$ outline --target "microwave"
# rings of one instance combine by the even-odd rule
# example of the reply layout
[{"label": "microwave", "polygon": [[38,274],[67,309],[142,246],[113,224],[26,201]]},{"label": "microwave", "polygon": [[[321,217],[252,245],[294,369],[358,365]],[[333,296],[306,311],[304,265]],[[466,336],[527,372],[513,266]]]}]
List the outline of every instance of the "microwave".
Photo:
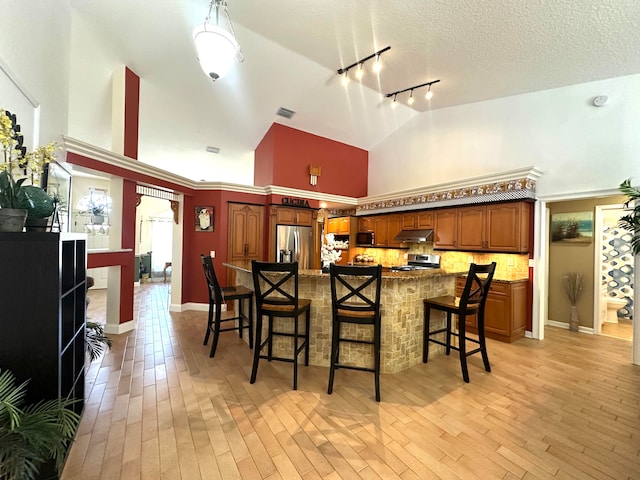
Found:
[{"label": "microwave", "polygon": [[375,236],[374,232],[358,232],[356,235],[356,245],[359,246],[373,246],[375,243]]}]

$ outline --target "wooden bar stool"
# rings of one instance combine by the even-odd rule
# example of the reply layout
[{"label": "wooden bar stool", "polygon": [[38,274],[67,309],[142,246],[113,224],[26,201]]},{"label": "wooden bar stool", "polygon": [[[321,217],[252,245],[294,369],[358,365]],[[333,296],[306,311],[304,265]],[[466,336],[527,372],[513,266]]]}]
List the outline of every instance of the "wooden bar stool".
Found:
[{"label": "wooden bar stool", "polygon": [[[491,371],[487,353],[484,329],[484,316],[486,300],[496,266],[496,261],[490,264],[484,265],[471,264],[463,291],[460,299],[453,296],[443,296],[424,299],[424,309],[423,362],[427,364],[429,344],[431,342],[444,346],[446,350],[446,355],[450,354],[451,349],[459,351],[461,368],[464,381],[468,383],[469,379],[467,364],[467,357],[476,353],[481,353],[486,372]],[[446,327],[431,331],[430,321],[431,308],[446,312]],[[465,321],[467,315],[477,314],[477,321],[478,339],[467,337]],[[452,313],[458,316],[458,332],[452,331]],[[466,351],[466,340],[478,344],[479,348],[470,351]],[[440,333],[445,333],[445,342],[430,337]],[[451,343],[451,336],[458,338],[458,347]]]},{"label": "wooden bar stool", "polygon": [[[207,329],[204,339],[203,345],[207,344],[209,339],[210,333],[213,332],[213,339],[209,356],[214,357],[218,342],[220,332],[238,330],[240,338],[243,338],[243,329],[248,329],[249,333],[249,348],[253,348],[253,291],[242,286],[220,287],[213,266],[212,260],[210,256],[205,256],[201,254],[201,258],[204,272],[208,287],[209,295],[209,305]],[[227,301],[234,301],[238,300],[238,315],[234,317],[222,319],[222,305]],[[243,305],[243,300],[248,300],[249,306],[249,312],[248,316],[244,314]],[[221,328],[221,323],[237,321],[237,325],[231,327]]]},{"label": "wooden bar stool", "polygon": [[[335,371],[340,368],[373,372],[375,381],[375,395],[376,401],[380,402],[380,359],[381,325],[380,302],[382,265],[367,267],[341,266],[330,264],[330,278],[332,301],[332,337],[328,394],[332,394]],[[340,342],[367,344],[373,345],[373,368],[340,363]],[[347,338],[342,336],[341,330],[342,324],[371,325],[373,330],[371,340],[365,340],[351,337]]]},{"label": "wooden bar stool", "polygon": [[[308,366],[309,358],[310,300],[298,298],[298,263],[277,263],[261,262],[252,260],[252,271],[257,308],[256,317],[256,345],[250,382],[255,384],[259,360],[263,359],[289,362],[293,362],[293,389],[297,390],[298,355],[304,350],[304,365]],[[280,336],[291,337],[293,341],[292,358],[273,356],[273,336]],[[289,318],[293,320],[293,331],[274,330],[274,318]],[[268,316],[268,329],[267,338],[262,342],[262,326],[263,316]],[[304,332],[300,332],[298,317],[305,313],[305,325]],[[262,354],[262,350],[267,345],[267,355]]]}]

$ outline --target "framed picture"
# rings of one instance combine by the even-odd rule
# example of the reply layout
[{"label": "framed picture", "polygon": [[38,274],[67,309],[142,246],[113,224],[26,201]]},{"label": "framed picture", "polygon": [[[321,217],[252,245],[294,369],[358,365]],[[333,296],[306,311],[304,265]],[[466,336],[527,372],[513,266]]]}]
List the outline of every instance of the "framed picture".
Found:
[{"label": "framed picture", "polygon": [[551,229],[550,227],[551,239],[553,242],[584,243],[589,243],[593,241],[593,212],[573,212],[571,213],[557,213],[551,215]]},{"label": "framed picture", "polygon": [[53,198],[57,201],[57,211],[54,216],[52,231],[68,232],[70,223],[70,213],[71,209],[69,204],[71,200],[71,174],[60,164],[55,161],[45,165],[41,183],[42,188]]},{"label": "framed picture", "polygon": [[214,206],[195,206],[195,230],[198,232],[214,232]]}]

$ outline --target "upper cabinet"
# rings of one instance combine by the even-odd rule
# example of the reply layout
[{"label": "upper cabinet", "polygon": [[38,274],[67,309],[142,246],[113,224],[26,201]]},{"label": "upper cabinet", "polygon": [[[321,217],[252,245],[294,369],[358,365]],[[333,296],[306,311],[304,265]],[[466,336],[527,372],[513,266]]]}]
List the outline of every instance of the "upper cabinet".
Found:
[{"label": "upper cabinet", "polygon": [[264,207],[256,205],[229,203],[229,254],[228,256],[229,260],[262,260],[263,243]]},{"label": "upper cabinet", "polygon": [[471,206],[440,210],[435,212],[435,219],[434,248],[439,249],[470,251],[486,251],[508,253],[526,253],[529,249],[529,239],[531,211],[531,202],[512,202],[506,203]]},{"label": "upper cabinet", "polygon": [[338,235],[349,235],[351,232],[351,217],[336,217],[327,219],[326,234],[332,233]]},{"label": "upper cabinet", "polygon": [[415,230],[422,229],[433,228],[434,220],[433,221],[434,216],[433,211],[425,211],[421,212],[415,212],[402,214],[402,229],[407,230]]},{"label": "upper cabinet", "polygon": [[358,232],[373,232],[375,228],[374,219],[376,217],[359,217],[358,220]]},{"label": "upper cabinet", "polygon": [[276,212],[276,224],[287,225],[312,226],[313,224],[314,215],[315,211],[310,209],[286,207],[272,207]]}]

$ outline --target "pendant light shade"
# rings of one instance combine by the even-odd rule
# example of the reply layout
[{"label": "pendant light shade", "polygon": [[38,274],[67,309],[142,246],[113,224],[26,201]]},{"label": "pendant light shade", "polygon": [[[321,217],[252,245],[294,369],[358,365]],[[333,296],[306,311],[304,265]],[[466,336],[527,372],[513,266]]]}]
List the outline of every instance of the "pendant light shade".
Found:
[{"label": "pendant light shade", "polygon": [[[222,0],[213,0],[210,5],[209,15],[205,19],[204,24],[196,27],[193,32],[193,36],[199,62],[201,67],[205,73],[214,81],[223,78],[234,64],[236,60],[242,61],[242,55],[240,51],[240,47],[236,39],[226,7],[226,2]],[[222,7],[227,18],[230,30],[229,31],[220,26],[219,8]],[[215,25],[209,22],[214,6],[215,8]]]}]

